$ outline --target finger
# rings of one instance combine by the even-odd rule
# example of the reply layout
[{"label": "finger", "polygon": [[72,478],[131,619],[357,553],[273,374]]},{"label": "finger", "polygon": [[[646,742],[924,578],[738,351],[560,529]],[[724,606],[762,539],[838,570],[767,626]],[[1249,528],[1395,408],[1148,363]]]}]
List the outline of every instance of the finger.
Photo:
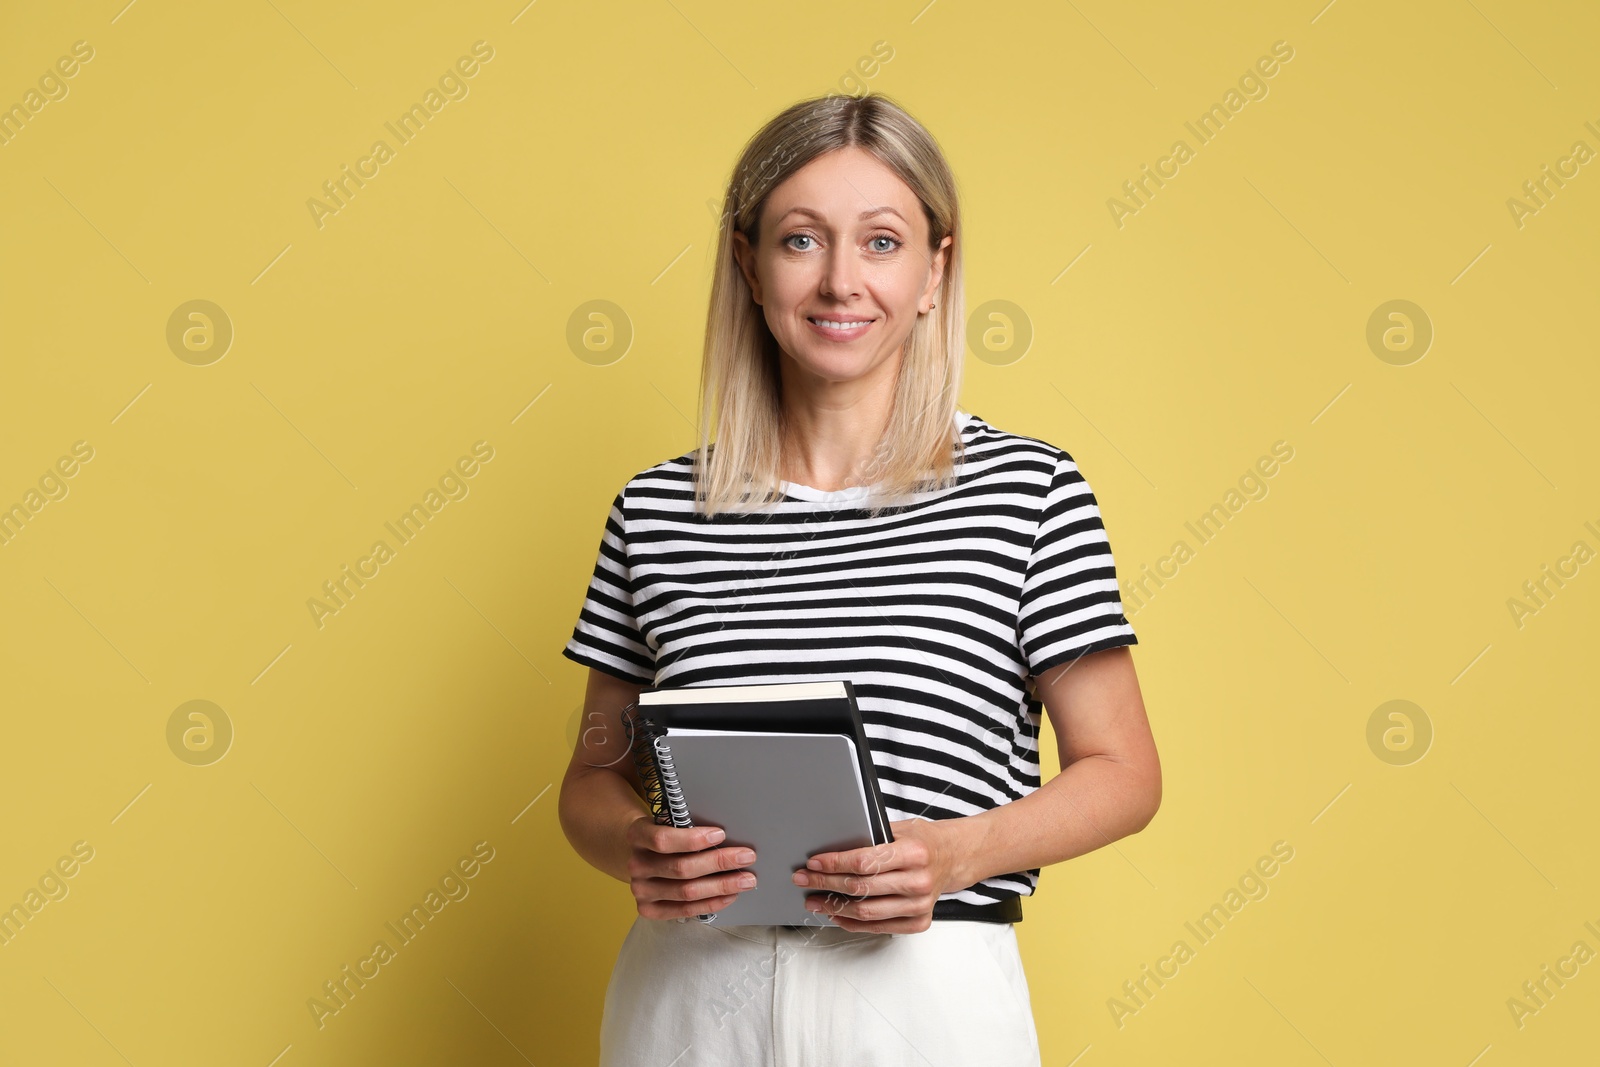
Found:
[{"label": "finger", "polygon": [[635,865],[630,868],[630,876],[678,880],[692,879],[749,866],[757,857],[753,850],[740,846],[722,848],[682,853],[660,853],[644,850],[635,853]]},{"label": "finger", "polygon": [[814,871],[797,871],[791,880],[811,891],[826,891],[855,899],[888,895],[913,895],[923,890],[915,871],[905,870],[872,875],[850,873],[830,874]]},{"label": "finger", "polygon": [[713,826],[691,827],[674,827],[655,823],[647,817],[638,819],[628,827],[632,835],[631,843],[660,853],[679,853],[701,851],[721,843],[725,836],[720,828]]},{"label": "finger", "polygon": [[637,883],[636,893],[643,899],[678,901],[702,900],[725,895],[734,895],[755,887],[756,878],[753,873],[745,871],[735,871],[712,876],[684,880],[668,878],[646,878]]},{"label": "finger", "polygon": [[912,918],[916,916],[922,904],[920,899],[902,895],[884,895],[859,899],[831,894],[808,894],[806,904],[808,910],[820,915],[859,921],[875,922],[902,917]]},{"label": "finger", "polygon": [[925,917],[921,916],[909,916],[877,921],[861,920],[845,916],[834,916],[830,918],[830,923],[851,932],[884,934],[908,933],[923,932],[931,927],[931,915]]},{"label": "finger", "polygon": [[716,912],[728,907],[737,897],[737,893],[690,902],[660,901],[641,902],[638,909],[641,916],[652,919],[674,919]]},{"label": "finger", "polygon": [[905,863],[898,844],[890,843],[843,851],[817,854],[809,858],[806,867],[808,872],[820,872],[824,874],[846,873],[872,875],[902,867]]}]

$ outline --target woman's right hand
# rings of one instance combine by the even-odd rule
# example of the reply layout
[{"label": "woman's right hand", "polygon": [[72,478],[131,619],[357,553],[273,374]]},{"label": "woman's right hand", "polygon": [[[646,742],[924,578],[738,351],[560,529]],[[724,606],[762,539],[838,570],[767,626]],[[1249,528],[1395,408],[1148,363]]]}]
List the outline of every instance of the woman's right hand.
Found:
[{"label": "woman's right hand", "polygon": [[737,845],[714,849],[712,837],[723,832],[717,827],[703,826],[679,828],[657,824],[650,815],[643,815],[628,825],[626,836],[630,849],[628,872],[639,915],[651,919],[672,919],[719,911],[732,903],[740,891],[754,887],[755,874],[737,869],[755,862],[755,851]]}]

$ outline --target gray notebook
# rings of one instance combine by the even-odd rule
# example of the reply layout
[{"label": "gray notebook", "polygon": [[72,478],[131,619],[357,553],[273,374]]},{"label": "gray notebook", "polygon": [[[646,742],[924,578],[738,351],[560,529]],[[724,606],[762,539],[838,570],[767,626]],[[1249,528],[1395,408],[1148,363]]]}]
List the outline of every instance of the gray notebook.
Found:
[{"label": "gray notebook", "polygon": [[727,839],[717,847],[744,845],[757,851],[757,860],[748,868],[759,880],[756,889],[742,891],[732,905],[711,914],[716,925],[831,925],[826,915],[806,911],[805,896],[820,890],[795,885],[790,878],[814,854],[873,845],[867,792],[853,740],[841,734],[734,731],[672,727],[658,743],[670,754],[671,767],[692,825],[723,826]]}]

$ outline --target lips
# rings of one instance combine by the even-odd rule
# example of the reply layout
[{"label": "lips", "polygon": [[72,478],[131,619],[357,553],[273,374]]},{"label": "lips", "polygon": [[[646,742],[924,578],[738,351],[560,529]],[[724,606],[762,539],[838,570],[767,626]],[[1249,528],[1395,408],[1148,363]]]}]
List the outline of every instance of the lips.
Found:
[{"label": "lips", "polygon": [[877,319],[830,319],[814,317],[807,317],[808,325],[815,335],[832,342],[847,343],[870,332]]}]

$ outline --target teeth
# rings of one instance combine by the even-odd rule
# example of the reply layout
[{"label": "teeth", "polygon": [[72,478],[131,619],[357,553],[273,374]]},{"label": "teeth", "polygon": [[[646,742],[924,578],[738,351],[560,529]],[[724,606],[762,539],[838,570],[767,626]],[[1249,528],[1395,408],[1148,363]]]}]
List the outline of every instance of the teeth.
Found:
[{"label": "teeth", "polygon": [[863,320],[848,322],[840,322],[813,318],[811,321],[826,328],[839,329],[851,329],[858,328],[865,325],[872,320]]}]

